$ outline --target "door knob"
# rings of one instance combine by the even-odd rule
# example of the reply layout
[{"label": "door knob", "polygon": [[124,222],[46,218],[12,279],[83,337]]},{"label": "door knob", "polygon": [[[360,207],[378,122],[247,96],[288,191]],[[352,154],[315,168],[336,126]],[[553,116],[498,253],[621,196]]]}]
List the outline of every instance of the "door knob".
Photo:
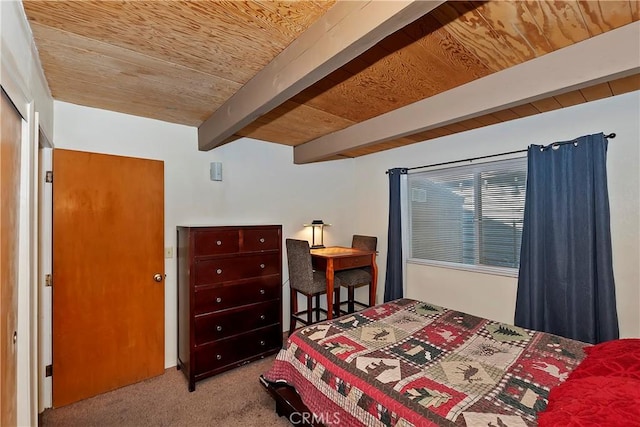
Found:
[{"label": "door knob", "polygon": [[158,273],[153,276],[154,281],[159,282],[161,282],[163,280],[163,276],[160,274]]}]

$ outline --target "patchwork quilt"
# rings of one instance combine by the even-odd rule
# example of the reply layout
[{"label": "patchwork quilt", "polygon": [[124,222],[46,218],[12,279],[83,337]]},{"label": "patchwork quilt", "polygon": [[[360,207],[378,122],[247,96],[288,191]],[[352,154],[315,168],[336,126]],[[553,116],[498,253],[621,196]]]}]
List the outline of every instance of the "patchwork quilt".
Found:
[{"label": "patchwork quilt", "polygon": [[271,382],[284,382],[294,386],[316,420],[326,425],[355,426],[413,426],[520,427],[536,425],[536,414],[546,408],[549,390],[564,381],[585,356],[583,350],[588,344],[546,333],[534,331],[477,317],[424,302],[408,299],[400,299],[335,319],[303,328],[294,333],[277,356],[273,366],[263,376]]}]

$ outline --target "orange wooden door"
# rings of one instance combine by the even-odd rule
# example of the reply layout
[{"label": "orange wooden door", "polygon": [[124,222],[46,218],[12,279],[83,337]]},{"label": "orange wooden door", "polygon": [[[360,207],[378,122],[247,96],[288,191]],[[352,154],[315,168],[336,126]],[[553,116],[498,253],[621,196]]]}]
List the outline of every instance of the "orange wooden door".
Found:
[{"label": "orange wooden door", "polygon": [[0,426],[14,426],[17,422],[17,402],[16,398],[17,376],[16,343],[14,339],[14,334],[17,329],[17,291],[18,269],[18,238],[19,224],[18,220],[19,206],[20,151],[22,118],[4,92],[0,89],[1,94],[0,107],[0,199],[0,362]]},{"label": "orange wooden door", "polygon": [[[53,153],[53,338],[53,406],[58,407],[163,373],[164,369],[164,191],[163,162],[143,159],[55,149]],[[154,281],[155,274],[161,274],[162,282]]]}]

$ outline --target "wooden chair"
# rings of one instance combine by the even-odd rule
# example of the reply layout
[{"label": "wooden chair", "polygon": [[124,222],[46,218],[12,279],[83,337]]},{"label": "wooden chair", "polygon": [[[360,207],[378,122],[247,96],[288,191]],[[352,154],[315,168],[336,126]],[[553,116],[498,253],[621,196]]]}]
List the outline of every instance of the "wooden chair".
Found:
[{"label": "wooden chair", "polygon": [[[340,280],[341,286],[347,287],[348,291],[347,301],[342,304],[347,304],[347,311],[342,313],[354,313],[357,305],[361,309],[369,307],[371,305],[355,300],[355,288],[362,286],[370,286],[372,279],[371,267],[357,268],[335,272],[335,277]],[[375,251],[377,248],[377,237],[358,235],[353,235],[352,240],[352,248]]]},{"label": "wooden chair", "polygon": [[[286,239],[286,243],[289,277],[289,282],[291,291],[290,298],[290,326],[289,335],[291,335],[295,329],[297,322],[307,325],[320,321],[320,313],[324,313],[326,317],[327,310],[320,307],[320,295],[326,294],[326,277],[324,271],[314,271],[312,267],[312,262],[309,244],[306,240]],[[340,280],[336,278],[334,282],[335,296],[335,307],[340,307]],[[297,295],[299,292],[307,297],[307,304],[305,310],[298,311],[298,304]],[[327,307],[331,307],[331,298],[327,296]],[[317,313],[315,322],[313,320],[313,312]],[[315,296],[315,308],[312,301]]]}]

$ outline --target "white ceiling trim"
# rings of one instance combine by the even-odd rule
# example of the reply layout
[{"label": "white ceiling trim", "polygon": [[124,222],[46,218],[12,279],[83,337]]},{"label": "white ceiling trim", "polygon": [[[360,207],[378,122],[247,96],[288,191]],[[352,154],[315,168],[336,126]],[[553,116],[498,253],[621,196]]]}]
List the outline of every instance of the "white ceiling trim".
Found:
[{"label": "white ceiling trim", "polygon": [[321,137],[294,147],[294,163],[301,164],[322,160],[351,150],[394,139],[534,101],[640,72],[640,20],[627,25],[466,84]]},{"label": "white ceiling trim", "polygon": [[305,31],[206,120],[198,127],[198,145],[200,150],[207,151],[225,143],[233,134],[258,118],[361,54],[387,36],[402,28],[440,5],[445,1],[429,1],[339,1],[328,12]]}]

